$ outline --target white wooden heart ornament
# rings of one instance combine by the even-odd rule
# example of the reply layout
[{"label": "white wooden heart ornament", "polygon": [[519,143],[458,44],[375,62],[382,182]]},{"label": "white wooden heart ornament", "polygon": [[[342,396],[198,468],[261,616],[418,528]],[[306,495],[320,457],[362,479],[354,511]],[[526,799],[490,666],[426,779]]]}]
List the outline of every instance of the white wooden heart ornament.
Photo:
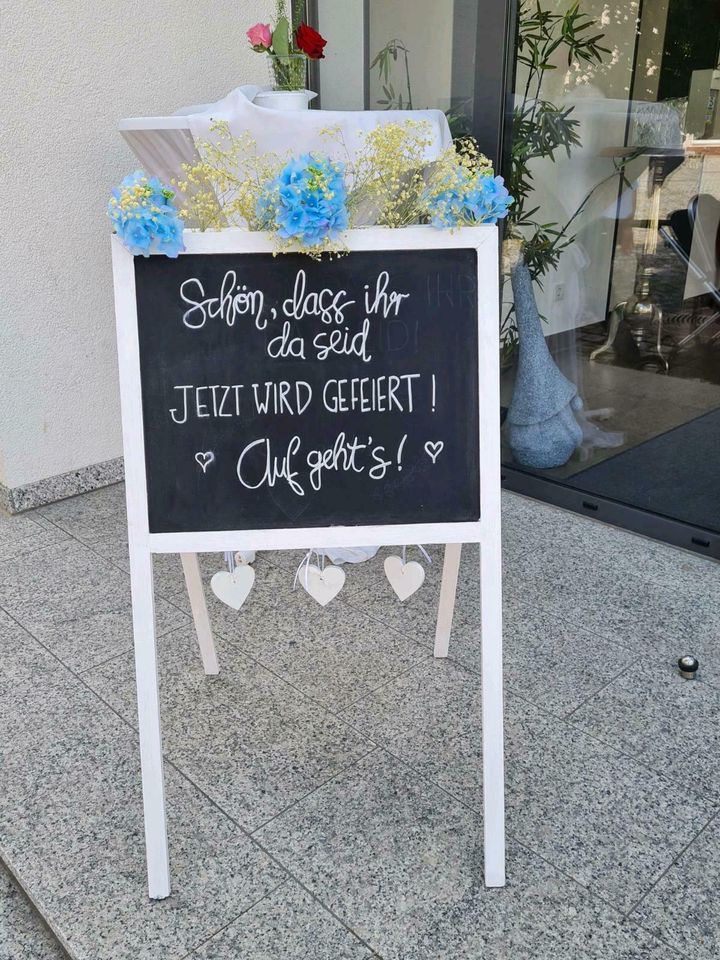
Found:
[{"label": "white wooden heart ornament", "polygon": [[423,584],[425,577],[425,569],[421,564],[415,561],[404,563],[400,557],[392,555],[386,558],[384,564],[385,574],[392,588],[402,603],[416,592]]},{"label": "white wooden heart ornament", "polygon": [[323,607],[336,597],[344,585],[346,577],[343,569],[338,566],[328,564],[323,571],[316,564],[311,564],[302,568],[299,575],[298,580],[307,593]]},{"label": "white wooden heart ornament", "polygon": [[246,600],[255,582],[255,570],[249,565],[245,564],[237,567],[233,572],[221,571],[215,574],[211,580],[211,588],[218,599],[235,610],[239,610]]}]

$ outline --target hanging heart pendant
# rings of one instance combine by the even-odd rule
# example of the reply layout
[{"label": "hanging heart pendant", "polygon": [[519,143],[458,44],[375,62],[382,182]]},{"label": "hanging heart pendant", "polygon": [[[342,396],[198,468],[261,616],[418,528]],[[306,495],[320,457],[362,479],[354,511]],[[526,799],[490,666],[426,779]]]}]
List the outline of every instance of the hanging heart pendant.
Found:
[{"label": "hanging heart pendant", "polygon": [[307,593],[323,607],[336,597],[342,588],[346,579],[344,570],[340,566],[328,565],[322,571],[317,565],[311,564],[302,568],[299,575],[298,580]]},{"label": "hanging heart pendant", "polygon": [[404,563],[400,557],[392,555],[386,558],[384,564],[385,574],[392,588],[402,603],[416,592],[423,584],[425,577],[425,569],[421,564],[415,561]]},{"label": "hanging heart pendant", "polygon": [[221,571],[215,574],[211,580],[211,589],[218,599],[235,610],[239,610],[246,600],[255,582],[255,570],[248,564],[237,566],[233,572]]}]

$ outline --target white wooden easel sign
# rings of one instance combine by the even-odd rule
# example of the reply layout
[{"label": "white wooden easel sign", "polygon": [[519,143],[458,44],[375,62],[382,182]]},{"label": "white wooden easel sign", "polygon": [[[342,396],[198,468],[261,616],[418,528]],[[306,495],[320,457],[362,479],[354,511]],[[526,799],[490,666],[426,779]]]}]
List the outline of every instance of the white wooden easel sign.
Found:
[{"label": "white wooden easel sign", "polygon": [[160,899],[170,894],[151,558],[154,553],[181,553],[206,672],[218,672],[197,559],[197,553],[422,543],[446,543],[435,655],[447,656],[462,542],[480,542],[485,883],[501,887],[505,881],[501,593],[498,285],[497,228],[484,225],[447,232],[425,227],[349,231],[347,255],[318,261],[298,254],[274,256],[271,236],[232,229],[211,233],[185,232],[186,252],[174,261],[159,255],[136,259],[113,237],[113,248],[146,843],[150,897]]}]

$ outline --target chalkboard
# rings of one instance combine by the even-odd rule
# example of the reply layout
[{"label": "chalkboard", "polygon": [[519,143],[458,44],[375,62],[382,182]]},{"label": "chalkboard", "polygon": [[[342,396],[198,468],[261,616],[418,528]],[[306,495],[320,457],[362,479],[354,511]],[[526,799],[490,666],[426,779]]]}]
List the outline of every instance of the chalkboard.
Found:
[{"label": "chalkboard", "polygon": [[173,260],[162,257],[136,258],[134,263],[149,525],[149,533],[170,533],[477,521],[480,511],[478,359],[478,250],[452,246],[441,249],[355,251],[332,259],[267,253],[190,253]]}]

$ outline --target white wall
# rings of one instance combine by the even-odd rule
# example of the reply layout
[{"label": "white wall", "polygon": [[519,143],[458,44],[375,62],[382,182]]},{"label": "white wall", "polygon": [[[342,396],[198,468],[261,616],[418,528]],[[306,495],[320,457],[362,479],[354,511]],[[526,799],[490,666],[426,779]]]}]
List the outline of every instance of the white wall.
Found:
[{"label": "white wall", "polygon": [[274,0],[66,0],[57,4],[43,0],[0,0],[0,113],[3,129],[0,172],[0,481],[11,488],[121,456],[121,448],[109,244],[110,228],[104,213],[109,189],[137,165],[115,128],[118,118],[170,113],[182,105],[212,101],[242,82],[266,82],[266,62],[248,48],[244,30],[259,19],[269,20]]}]

